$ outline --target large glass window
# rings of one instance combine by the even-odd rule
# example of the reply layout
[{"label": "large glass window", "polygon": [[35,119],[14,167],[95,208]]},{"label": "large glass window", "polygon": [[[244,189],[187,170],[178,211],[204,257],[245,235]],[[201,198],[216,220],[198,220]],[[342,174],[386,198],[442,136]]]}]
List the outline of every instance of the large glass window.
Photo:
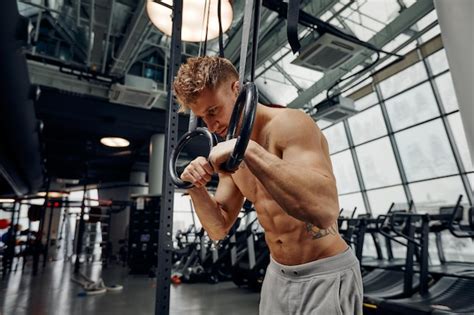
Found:
[{"label": "large glass window", "polygon": [[429,83],[425,83],[385,102],[393,130],[396,131],[401,129],[426,120],[440,115],[433,92]]},{"label": "large glass window", "polygon": [[323,129],[333,124],[331,121],[323,120],[324,119],[319,119],[318,121],[317,119],[317,124],[320,129]]},{"label": "large glass window", "polygon": [[471,156],[470,155],[469,149],[463,123],[460,116],[459,112],[449,115],[448,118],[449,124],[453,133],[457,147],[461,156],[462,161],[464,168],[467,172],[474,171],[474,169]]},{"label": "large glass window", "polygon": [[426,70],[423,63],[420,62],[386,79],[379,84],[384,98],[387,98],[408,88],[422,81],[427,79],[427,75]]},{"label": "large glass window", "polygon": [[184,196],[180,193],[175,193],[174,196],[173,224],[173,235],[177,235],[176,234],[178,230],[185,231],[189,228],[191,224],[194,224],[197,229],[201,228],[201,224],[194,211],[191,210],[192,205],[191,200],[189,196]]},{"label": "large glass window", "polygon": [[[294,86],[287,83],[281,82],[262,76],[256,79],[256,83],[258,87],[263,93],[264,95],[268,97],[270,101],[274,104],[278,104],[284,106],[285,106],[297,97],[298,95],[297,89]],[[276,90],[279,93],[275,93]]]},{"label": "large glass window", "polygon": [[405,193],[402,186],[396,186],[388,188],[373,190],[367,192],[373,216],[375,217],[381,214],[386,214],[391,204],[395,203],[397,209],[406,208],[407,202],[406,198]]},{"label": "large glass window", "polygon": [[458,197],[462,194],[464,196],[463,200],[463,204],[467,203],[466,193],[463,187],[460,176],[454,176],[450,177],[414,183],[409,185],[416,207],[417,211],[422,212],[435,213],[439,213],[439,207],[444,206],[455,205]]},{"label": "large glass window", "polygon": [[356,147],[356,150],[364,181],[366,189],[368,189],[397,184],[401,182],[396,162],[394,156],[393,151],[388,138],[387,137]]},{"label": "large glass window", "polygon": [[369,140],[385,135],[387,132],[380,107],[381,106],[375,106],[348,119],[355,146],[356,145]]},{"label": "large glass window", "polygon": [[373,92],[355,101],[355,109],[361,111],[369,107],[378,103],[378,99],[376,94],[377,93]]},{"label": "large glass window", "polygon": [[332,153],[340,151],[345,149],[349,146],[346,134],[343,123],[341,122],[323,130],[324,135],[325,135],[328,142],[329,148],[330,153]]},{"label": "large glass window", "polygon": [[358,193],[350,194],[339,196],[339,203],[340,209],[343,209],[342,215],[347,217],[351,215],[355,207],[357,207],[355,214],[355,218],[359,214],[366,213],[366,209],[363,200],[362,195],[359,191]]},{"label": "large glass window", "polygon": [[336,177],[338,192],[340,194],[348,193],[358,191],[360,190],[359,184],[355,170],[353,160],[350,152],[351,151],[347,150],[331,156],[331,158],[335,177]]},{"label": "large glass window", "polygon": [[431,68],[433,75],[435,75],[449,69],[448,61],[447,60],[446,53],[444,49],[441,49],[441,50],[431,55],[426,58]]},{"label": "large glass window", "polygon": [[409,181],[413,181],[418,180],[454,174],[458,171],[451,148],[443,125],[440,118],[436,120],[413,128],[408,129],[394,135],[395,136],[399,149],[402,161]]},{"label": "large glass window", "polygon": [[446,112],[448,113],[458,109],[458,104],[456,95],[451,75],[449,72],[440,76],[435,79],[436,85],[438,89],[442,103]]}]

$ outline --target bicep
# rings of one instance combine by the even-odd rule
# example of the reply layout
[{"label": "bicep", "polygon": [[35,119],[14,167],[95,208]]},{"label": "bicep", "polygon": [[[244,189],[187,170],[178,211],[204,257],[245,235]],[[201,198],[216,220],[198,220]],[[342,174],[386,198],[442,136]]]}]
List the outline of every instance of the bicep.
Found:
[{"label": "bicep", "polygon": [[214,197],[216,201],[220,206],[222,210],[225,217],[226,223],[229,227],[233,224],[239,213],[241,209],[244,202],[244,198],[242,194],[238,188],[235,184],[230,175],[223,175],[219,174],[219,183]]}]

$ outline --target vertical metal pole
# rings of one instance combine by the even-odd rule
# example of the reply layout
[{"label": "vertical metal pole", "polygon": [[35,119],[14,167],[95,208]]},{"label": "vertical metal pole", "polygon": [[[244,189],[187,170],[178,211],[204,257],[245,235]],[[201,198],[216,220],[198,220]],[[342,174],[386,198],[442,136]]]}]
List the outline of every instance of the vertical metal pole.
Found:
[{"label": "vertical metal pole", "polygon": [[[4,258],[4,275],[5,275],[7,271],[11,271],[12,269],[16,243],[16,234],[15,227],[16,223],[15,222],[16,218],[15,217],[15,213],[17,210],[17,206],[19,203],[19,201],[15,200],[14,207],[13,205],[12,212],[10,226],[10,230],[6,233],[10,233],[8,240],[7,247],[7,252]],[[19,216],[20,208],[18,208],[18,218]]]},{"label": "vertical metal pole", "polygon": [[83,243],[83,239],[85,227],[85,223],[84,218],[85,210],[86,192],[87,184],[84,184],[83,193],[83,197],[81,207],[81,211],[79,224],[77,236],[76,257],[74,269],[74,273],[77,274],[79,273],[80,265],[80,257],[82,249]]},{"label": "vertical metal pole", "polygon": [[[174,186],[170,178],[167,167],[163,167],[163,182],[159,223],[157,276],[155,310],[155,315],[168,315],[170,310],[170,283],[172,248],[172,228],[173,216]],[[168,118],[166,122],[166,138],[164,155],[165,161],[169,161],[171,152],[176,146],[178,131],[178,107],[174,100],[172,89],[172,82],[177,71],[181,63],[181,34],[182,18],[183,0],[175,0],[173,4],[173,23],[168,80],[167,90],[168,94],[167,108]]]},{"label": "vertical metal pole", "polygon": [[48,227],[46,244],[45,249],[43,255],[43,268],[45,268],[49,250],[50,244],[50,240],[52,223],[54,207],[53,203],[49,208],[50,213],[49,216]]},{"label": "vertical metal pole", "polygon": [[392,246],[391,240],[389,238],[385,237],[385,245],[387,253],[388,260],[393,260],[394,258]]},{"label": "vertical metal pole", "polygon": [[428,292],[428,267],[429,245],[429,219],[428,215],[424,215],[422,218],[421,244],[421,248],[420,271],[420,294],[423,295]]},{"label": "vertical metal pole", "polygon": [[[46,193],[42,210],[40,225],[38,233],[39,240],[38,241],[38,245],[40,248],[43,240],[43,234],[45,221],[46,211],[48,208],[49,200],[50,184],[50,180],[51,179],[47,178],[46,189]],[[36,251],[34,255],[38,256],[34,258],[33,271],[33,275],[36,275],[38,270],[38,266],[40,253],[40,250]],[[43,259],[45,259],[44,252],[44,248],[43,251]],[[43,264],[45,263],[44,261]]]},{"label": "vertical metal pole", "polygon": [[363,246],[365,239],[365,235],[367,227],[367,223],[366,219],[360,219],[358,223],[357,240],[356,252],[356,256],[358,259],[360,264],[362,263],[363,251]]},{"label": "vertical metal pole", "polygon": [[371,235],[376,249],[377,257],[377,259],[383,259],[383,253],[381,248],[380,239],[378,236],[379,235],[372,232],[371,231]]},{"label": "vertical metal pole", "polygon": [[[404,286],[404,296],[409,296],[411,292],[413,285],[414,262],[415,246],[416,246],[412,241],[407,241],[406,263],[405,263]],[[411,216],[406,217],[406,222],[408,229],[407,235],[409,239],[413,239],[415,234],[415,228],[413,220],[415,218]]]}]

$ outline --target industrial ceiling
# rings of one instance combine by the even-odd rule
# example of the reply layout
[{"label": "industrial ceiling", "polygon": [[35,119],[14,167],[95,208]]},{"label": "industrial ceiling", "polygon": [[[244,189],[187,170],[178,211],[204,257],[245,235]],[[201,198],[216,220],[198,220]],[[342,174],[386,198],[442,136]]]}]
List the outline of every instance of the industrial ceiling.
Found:
[{"label": "industrial ceiling", "polygon": [[[154,27],[147,16],[145,0],[17,0],[18,12],[28,21],[28,34],[22,49],[26,57],[30,83],[41,88],[41,95],[34,103],[36,117],[41,124],[42,161],[44,168],[44,178],[59,179],[76,179],[83,183],[127,182],[132,170],[147,171],[150,136],[164,132],[166,109],[166,80],[170,38]],[[264,5],[275,1],[264,1],[261,20],[257,67],[257,82],[262,102],[282,104],[307,110],[325,97],[326,90],[342,78],[363,68],[375,60],[375,52],[363,48],[352,58],[334,69],[324,72],[301,67],[292,63],[296,57],[289,47],[286,32],[286,18]],[[407,52],[414,44],[414,39],[438,26],[429,13],[434,9],[432,0],[302,0],[300,6],[302,10],[362,40],[389,51]],[[151,79],[156,83],[155,101],[151,109],[117,103],[110,99],[111,87],[123,84],[129,75]],[[238,66],[241,41],[244,0],[233,0],[232,4],[234,12],[234,19],[230,28],[224,35],[225,55]],[[121,136],[130,140],[131,146],[125,149],[105,148],[99,141],[103,136]],[[364,84],[370,83],[370,74],[392,61],[394,57],[382,54],[376,66],[363,72]],[[199,43],[184,43],[183,58],[199,55]],[[300,25],[299,30],[302,44],[315,30]],[[217,54],[219,43],[217,39],[209,41],[207,54]],[[359,76],[353,80],[346,80],[337,87],[342,91],[358,82]],[[183,114],[179,129],[182,134],[187,128],[187,117]],[[5,189],[0,194],[12,193]]]}]

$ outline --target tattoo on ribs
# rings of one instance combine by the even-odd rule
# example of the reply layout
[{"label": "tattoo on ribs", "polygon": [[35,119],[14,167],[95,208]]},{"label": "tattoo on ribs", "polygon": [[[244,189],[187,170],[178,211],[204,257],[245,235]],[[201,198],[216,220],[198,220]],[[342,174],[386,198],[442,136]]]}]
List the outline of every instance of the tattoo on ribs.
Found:
[{"label": "tattoo on ribs", "polygon": [[328,235],[337,235],[338,232],[337,227],[337,223],[334,223],[333,225],[326,229],[322,229],[310,223],[306,223],[306,228],[307,232],[311,234],[312,239],[319,239]]}]

